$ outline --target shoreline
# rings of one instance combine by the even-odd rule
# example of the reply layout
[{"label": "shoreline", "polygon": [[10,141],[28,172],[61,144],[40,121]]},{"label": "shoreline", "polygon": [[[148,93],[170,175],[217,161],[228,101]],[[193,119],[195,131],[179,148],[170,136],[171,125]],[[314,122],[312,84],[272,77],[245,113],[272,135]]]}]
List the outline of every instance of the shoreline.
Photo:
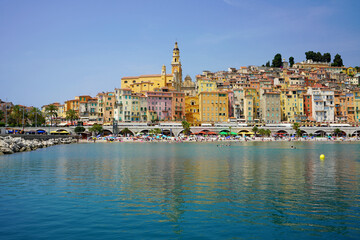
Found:
[{"label": "shoreline", "polygon": [[89,139],[80,139],[78,143],[231,143],[254,142],[360,142],[360,137],[342,138],[283,138],[279,139],[273,138],[262,138],[258,137],[254,138],[240,138],[236,139],[216,138],[203,138],[205,137],[197,138],[184,138],[180,137],[176,138],[176,137],[160,139],[154,138],[148,138],[126,137],[112,137],[108,138],[104,137],[105,138]]},{"label": "shoreline", "polygon": [[44,148],[57,145],[63,144],[67,144],[76,143],[77,141],[78,140],[71,138],[73,137],[63,138],[59,138],[37,139],[25,139],[21,137],[17,137],[7,136],[5,137],[0,137],[0,156],[3,155],[7,155],[16,153],[21,152],[27,152],[36,150],[40,148]]}]

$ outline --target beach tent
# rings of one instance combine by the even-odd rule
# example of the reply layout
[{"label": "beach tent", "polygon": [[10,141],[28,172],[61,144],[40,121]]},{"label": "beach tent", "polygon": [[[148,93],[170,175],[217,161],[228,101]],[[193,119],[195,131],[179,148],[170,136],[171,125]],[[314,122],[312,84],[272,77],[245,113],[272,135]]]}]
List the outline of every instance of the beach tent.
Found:
[{"label": "beach tent", "polygon": [[217,135],[217,133],[213,132],[206,132],[207,135]]},{"label": "beach tent", "polygon": [[246,136],[247,135],[251,136],[255,134],[256,133],[248,131],[245,131],[238,133],[244,136],[245,135]]}]

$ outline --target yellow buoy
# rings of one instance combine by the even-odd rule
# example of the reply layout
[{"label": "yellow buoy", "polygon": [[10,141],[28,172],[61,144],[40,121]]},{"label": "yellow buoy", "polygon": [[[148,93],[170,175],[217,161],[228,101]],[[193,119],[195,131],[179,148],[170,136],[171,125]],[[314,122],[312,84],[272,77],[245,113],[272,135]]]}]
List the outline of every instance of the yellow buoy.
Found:
[{"label": "yellow buoy", "polygon": [[325,155],[323,154],[320,155],[320,160],[325,160]]}]

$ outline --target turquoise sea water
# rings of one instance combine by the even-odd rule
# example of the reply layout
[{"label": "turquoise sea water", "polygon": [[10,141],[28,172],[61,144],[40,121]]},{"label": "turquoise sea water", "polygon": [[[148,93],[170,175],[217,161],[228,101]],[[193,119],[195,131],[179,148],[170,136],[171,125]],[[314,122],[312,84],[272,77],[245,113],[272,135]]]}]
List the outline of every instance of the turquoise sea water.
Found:
[{"label": "turquoise sea water", "polygon": [[[220,147],[216,144],[118,143],[99,143],[63,145],[0,157],[0,239],[193,239],[360,239],[360,144],[327,143],[259,142],[255,143],[241,143]],[[324,162],[320,161],[318,156],[323,153],[327,156]],[[290,149],[291,144],[297,149]]]}]

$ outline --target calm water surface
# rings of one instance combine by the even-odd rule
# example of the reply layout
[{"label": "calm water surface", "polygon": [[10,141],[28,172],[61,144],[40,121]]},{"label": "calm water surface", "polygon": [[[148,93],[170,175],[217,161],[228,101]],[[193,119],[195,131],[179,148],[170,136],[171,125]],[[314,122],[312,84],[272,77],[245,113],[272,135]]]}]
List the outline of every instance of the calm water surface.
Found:
[{"label": "calm water surface", "polygon": [[[31,152],[0,156],[0,239],[152,239],[156,238],[171,239],[339,239],[360,239],[360,144],[324,143],[241,143],[223,147],[212,144],[107,143],[62,145]],[[327,159],[322,162],[319,157],[323,152]],[[297,149],[289,149],[292,144]]]}]

